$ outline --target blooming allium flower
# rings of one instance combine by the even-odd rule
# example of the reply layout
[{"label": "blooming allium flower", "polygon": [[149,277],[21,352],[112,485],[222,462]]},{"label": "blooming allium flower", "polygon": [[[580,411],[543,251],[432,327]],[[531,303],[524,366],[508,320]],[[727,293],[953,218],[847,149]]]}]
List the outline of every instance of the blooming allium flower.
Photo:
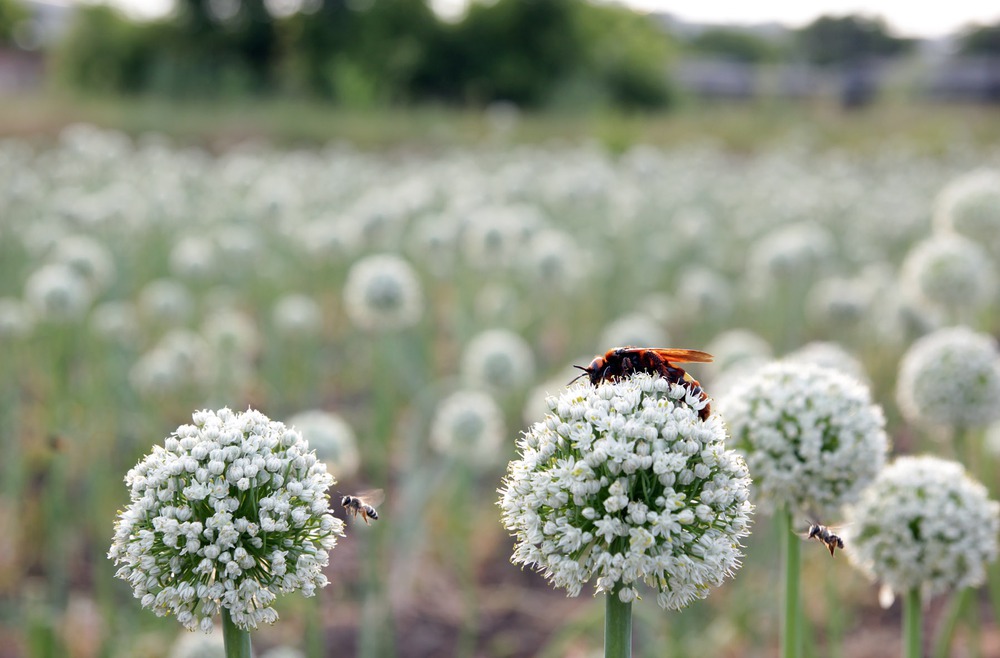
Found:
[{"label": "blooming allium flower", "polygon": [[41,267],[29,276],[25,284],[25,299],[41,318],[58,321],[74,320],[80,318],[90,306],[93,296],[86,282],[79,273],[68,265],[57,263],[52,263]]},{"label": "blooming allium flower", "polygon": [[996,288],[996,271],[985,249],[975,242],[958,234],[937,234],[917,244],[908,254],[903,264],[900,276],[903,289],[912,299],[951,309],[975,309],[992,301]]},{"label": "blooming allium flower", "polygon": [[354,431],[340,415],[319,409],[314,409],[300,412],[288,419],[286,425],[294,428],[309,442],[309,446],[316,451],[317,457],[324,462],[335,476],[341,479],[350,479],[356,475],[360,467],[360,456]]},{"label": "blooming allium flower", "polygon": [[461,365],[463,376],[470,385],[483,387],[498,392],[508,392],[522,388],[530,382],[534,375],[534,357],[529,344],[521,335],[506,329],[492,329],[480,333],[471,339],[462,354]]},{"label": "blooming allium flower", "polygon": [[127,473],[125,480],[131,491],[131,504],[119,514],[109,556],[119,568],[115,575],[131,584],[135,597],[159,616],[174,614],[186,628],[211,632],[214,615],[226,608],[237,626],[247,629],[278,618],[272,604],[278,594],[300,591],[307,597],[328,582],[322,571],[344,525],[330,513],[327,490],[335,481],[298,433],[252,409],[241,413],[223,409],[193,413],[193,425],[183,425]]},{"label": "blooming allium flower", "polygon": [[853,501],[881,469],[885,461],[888,445],[882,409],[872,402],[868,389],[857,380],[834,370],[807,363],[778,361],[766,366],[755,375],[742,379],[719,405],[727,419],[735,446],[745,454],[761,503],[773,507],[789,505],[793,514],[831,516],[844,504]]},{"label": "blooming allium flower", "polygon": [[308,296],[301,294],[288,294],[277,301],[274,305],[272,313],[272,323],[279,333],[286,337],[295,337],[314,336],[319,334],[322,328],[322,310],[318,303]]},{"label": "blooming allium flower", "polygon": [[901,412],[908,421],[955,427],[983,427],[1000,418],[1000,355],[993,340],[989,335],[977,333],[966,327],[950,327],[929,334],[914,342],[902,359],[897,380],[896,398]]},{"label": "blooming allium flower", "polygon": [[637,597],[637,586],[643,582],[657,591],[657,602],[662,608],[677,609],[708,595],[710,586],[718,586],[740,566],[740,539],[748,535],[752,506],[748,500],[750,480],[742,457],[725,447],[725,429],[720,415],[698,418],[704,402],[683,386],[643,372],[617,382],[605,382],[595,387],[583,382],[547,399],[550,413],[518,439],[519,459],[510,462],[501,493],[502,522],[516,539],[512,562],[533,566],[573,597],[594,577],[598,591],[617,592],[623,602]]},{"label": "blooming allium flower", "polygon": [[415,324],[421,316],[423,304],[421,287],[415,271],[404,259],[392,254],[374,254],[359,260],[349,270],[344,290],[345,312],[355,325],[363,329],[389,330],[409,327]]},{"label": "blooming allium flower", "polygon": [[669,344],[667,332],[655,319],[643,312],[633,312],[620,317],[606,326],[601,332],[600,345],[623,346],[633,345],[638,346],[660,347]]},{"label": "blooming allium flower", "polygon": [[824,341],[812,341],[785,355],[784,360],[806,363],[810,363],[839,371],[856,379],[866,384],[870,381],[862,363],[859,359],[837,343]]},{"label": "blooming allium flower", "polygon": [[1000,248],[1000,171],[993,169],[981,169],[964,175],[949,183],[939,194],[935,203],[934,224],[936,229],[953,231],[976,241],[997,253]]},{"label": "blooming allium flower", "polygon": [[481,391],[469,390],[459,390],[444,399],[437,408],[430,429],[430,443],[441,454],[451,455],[462,461],[476,465],[487,466],[494,464],[504,441],[505,429],[502,411],[490,395]]},{"label": "blooming allium flower", "polygon": [[927,598],[948,589],[982,585],[986,578],[986,566],[997,558],[1000,527],[1000,503],[989,500],[986,488],[968,476],[960,464],[930,456],[898,458],[882,472],[848,511],[849,524],[844,531],[846,551],[851,562],[870,577],[881,581],[897,594],[919,588]]}]

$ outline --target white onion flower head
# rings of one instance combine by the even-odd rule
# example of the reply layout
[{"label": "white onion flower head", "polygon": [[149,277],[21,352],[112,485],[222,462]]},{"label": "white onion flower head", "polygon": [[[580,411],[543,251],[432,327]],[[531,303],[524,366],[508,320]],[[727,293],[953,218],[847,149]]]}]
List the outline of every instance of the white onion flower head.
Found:
[{"label": "white onion flower head", "polygon": [[131,302],[116,300],[101,303],[94,307],[91,313],[89,322],[91,330],[98,336],[107,340],[116,342],[123,345],[136,344],[140,335],[138,315],[134,306]]},{"label": "white onion flower head", "polygon": [[349,424],[338,414],[318,409],[299,412],[288,419],[285,424],[296,429],[316,452],[317,456],[325,463],[332,474],[340,480],[349,480],[357,474],[360,466],[360,456],[355,433]]},{"label": "white onion flower head", "polygon": [[40,319],[62,322],[78,319],[84,315],[92,303],[93,295],[85,279],[68,265],[57,263],[42,266],[28,277],[25,286],[25,299]]},{"label": "white onion flower head", "polygon": [[909,422],[957,428],[982,427],[1000,419],[1000,354],[992,337],[963,326],[940,329],[917,340],[904,354],[897,379],[896,397],[901,413]]},{"label": "white onion flower head", "polygon": [[958,310],[975,310],[993,301],[997,280],[996,270],[987,252],[978,244],[970,239],[957,234],[937,234],[915,245],[907,255],[902,266],[900,277],[904,292],[909,298],[944,308]]},{"label": "white onion flower head", "polygon": [[225,608],[236,625],[247,630],[278,619],[272,604],[278,595],[298,591],[307,597],[328,583],[323,571],[344,525],[330,512],[328,489],[336,482],[298,433],[252,409],[241,413],[223,409],[193,413],[193,424],[181,426],[125,475],[131,502],[116,520],[114,538],[108,556],[118,568],[115,576],[129,583],[140,602],[159,616],[174,615],[186,629],[211,632],[215,615]]},{"label": "white onion flower head", "polygon": [[935,229],[952,231],[967,237],[991,249],[995,255],[1000,255],[1000,170],[992,169],[981,169],[964,175],[950,182],[940,193],[935,202],[934,223]]},{"label": "white onion flower head", "polygon": [[882,471],[876,479],[863,493],[859,501],[848,509],[847,524],[843,532],[847,555],[852,563],[872,579],[880,581],[898,595],[916,588],[927,598],[950,589],[979,586],[986,581],[986,567],[997,558],[1000,529],[1000,504],[989,499],[986,488],[968,476],[959,463],[930,456],[905,456],[897,459]]},{"label": "white onion flower head", "polygon": [[186,279],[205,279],[212,275],[217,265],[218,259],[217,250],[211,238],[201,235],[183,236],[172,248],[169,255],[169,266],[171,273],[175,276]]},{"label": "white onion flower head", "polygon": [[22,338],[28,336],[34,328],[36,321],[36,314],[29,305],[20,299],[10,297],[0,298],[0,338]]},{"label": "white onion flower head", "polygon": [[474,466],[489,467],[496,463],[503,445],[506,432],[502,411],[490,394],[476,390],[460,390],[449,395],[440,402],[434,414],[430,428],[430,442],[432,447],[441,454],[451,456],[460,461]]},{"label": "white onion flower head", "polygon": [[706,351],[713,355],[713,361],[705,365],[706,370],[712,379],[717,377],[734,366],[744,361],[748,361],[756,364],[762,361],[769,362],[773,359],[773,350],[770,344],[758,334],[748,329],[732,329],[721,333],[711,340],[706,347]]},{"label": "white onion flower head", "polygon": [[140,290],[138,305],[141,316],[151,324],[158,325],[165,324],[171,326],[183,324],[190,318],[194,309],[194,301],[192,295],[184,285],[172,279],[158,279],[147,284]]},{"label": "white onion flower head", "polygon": [[359,328],[369,330],[388,331],[410,327],[419,321],[423,308],[423,294],[418,277],[407,261],[397,255],[385,253],[367,256],[355,263],[348,272],[344,291],[345,311],[349,319]]},{"label": "white onion flower head", "polygon": [[681,274],[675,290],[677,306],[687,322],[698,322],[706,319],[717,320],[728,315],[731,311],[734,304],[732,286],[726,278],[715,270],[704,267],[692,267],[684,270]]},{"label": "white onion flower head", "polygon": [[534,357],[530,345],[521,335],[507,329],[494,329],[484,331],[473,337],[462,351],[461,368],[463,378],[468,385],[474,388],[479,387],[498,392],[508,392],[524,388],[533,380],[535,368]]},{"label": "white onion flower head", "polygon": [[771,363],[737,383],[719,405],[728,422],[734,446],[745,455],[762,506],[773,510],[787,506],[794,515],[828,518],[837,514],[841,506],[856,499],[863,488],[871,482],[885,463],[888,446],[884,416],[880,407],[872,402],[869,389],[857,380],[832,369],[801,362],[780,361]]},{"label": "white onion flower head", "polygon": [[217,352],[229,356],[250,359],[257,355],[261,347],[262,339],[254,319],[244,312],[234,308],[223,307],[211,312],[204,321],[201,332],[205,339]]},{"label": "white onion flower head", "polygon": [[110,250],[105,245],[91,237],[80,235],[62,237],[57,244],[52,258],[54,262],[65,264],[71,268],[85,280],[91,292],[96,294],[106,289],[111,283],[115,274],[115,263]]},{"label": "white onion flower head", "polygon": [[826,341],[812,341],[787,354],[783,359],[790,361],[809,363],[839,371],[870,386],[870,380],[861,361],[843,347],[837,343]]},{"label": "white onion flower head", "polygon": [[602,330],[599,344],[610,346],[627,346],[662,347],[669,344],[668,334],[661,324],[644,312],[634,312],[620,317],[609,324]]},{"label": "white onion flower head", "polygon": [[322,312],[318,303],[309,296],[302,294],[290,294],[282,297],[274,305],[272,315],[272,321],[276,330],[286,337],[298,337],[317,336],[322,330]]},{"label": "white onion flower head", "polygon": [[748,535],[752,506],[749,500],[750,477],[742,457],[725,447],[725,426],[717,413],[702,421],[698,412],[706,403],[683,386],[646,373],[639,373],[628,378],[593,386],[582,381],[547,399],[549,414],[528,429],[517,442],[519,458],[509,463],[500,493],[501,521],[516,540],[512,561],[538,570],[573,597],[579,594],[584,585],[593,581],[597,591],[616,592],[624,602],[636,598],[642,583],[655,590],[657,603],[664,609],[679,609],[708,595],[711,587],[718,586],[740,567],[740,540]]}]

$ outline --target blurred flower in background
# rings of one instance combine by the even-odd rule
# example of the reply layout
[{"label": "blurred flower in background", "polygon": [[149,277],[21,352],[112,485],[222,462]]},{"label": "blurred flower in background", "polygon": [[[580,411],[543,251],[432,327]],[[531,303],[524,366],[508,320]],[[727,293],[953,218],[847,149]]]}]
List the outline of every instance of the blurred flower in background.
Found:
[{"label": "blurred flower in background", "polygon": [[473,388],[481,388],[498,393],[503,394],[523,389],[533,381],[535,367],[533,354],[530,346],[525,339],[515,332],[505,329],[490,329],[478,334],[471,339],[462,351],[461,362],[461,370],[464,383]]},{"label": "blurred flower in background", "polygon": [[349,481],[357,474],[360,464],[360,457],[354,431],[342,417],[334,413],[318,409],[299,412],[287,419],[286,425],[298,431],[316,453],[318,458],[327,464],[328,469],[338,480]]},{"label": "blurred flower in background", "polygon": [[457,461],[477,467],[488,468],[497,463],[500,458],[506,430],[501,410],[491,396],[484,392],[472,390],[461,390],[448,395],[437,405],[430,427],[430,444],[436,451]]},{"label": "blurred flower in background", "polygon": [[980,169],[960,176],[949,182],[940,192],[935,202],[933,223],[936,229],[954,232],[967,238],[988,249],[994,257],[1000,257],[1000,169]]},{"label": "blurred flower in background", "polygon": [[272,310],[272,322],[276,330],[282,335],[289,338],[300,337],[311,337],[319,335],[322,329],[322,311],[318,303],[306,294],[286,294],[276,301]]},{"label": "blurred flower in background", "polygon": [[898,595],[918,588],[925,600],[946,590],[980,586],[987,580],[987,566],[997,558],[1000,529],[1000,504],[989,499],[986,488],[969,477],[960,464],[930,456],[898,458],[877,476],[855,505],[849,507],[844,534],[846,552],[851,562],[870,578],[882,582]]},{"label": "blurred flower in background", "polygon": [[402,258],[393,254],[375,254],[363,258],[352,265],[348,273],[344,289],[345,311],[348,317],[358,328],[382,331],[388,331],[410,327],[418,322],[423,310],[423,297],[420,282],[412,267]]},{"label": "blurred flower in background", "polygon": [[903,290],[912,299],[945,309],[958,314],[966,315],[979,309],[985,304],[993,303],[997,284],[996,269],[984,249],[971,240],[956,234],[939,234],[928,238],[917,244],[911,249],[902,265],[900,277]]},{"label": "blurred flower in background", "polygon": [[966,429],[986,426],[1000,418],[1000,354],[992,337],[974,331],[966,327],[951,327],[936,331],[918,340],[908,349],[900,363],[896,386],[896,398],[900,411],[909,422],[941,427]]},{"label": "blurred flower in background", "polygon": [[25,284],[25,298],[40,319],[57,322],[67,322],[82,318],[92,303],[93,295],[85,279],[74,269],[67,264],[53,263],[41,267],[30,275]]}]

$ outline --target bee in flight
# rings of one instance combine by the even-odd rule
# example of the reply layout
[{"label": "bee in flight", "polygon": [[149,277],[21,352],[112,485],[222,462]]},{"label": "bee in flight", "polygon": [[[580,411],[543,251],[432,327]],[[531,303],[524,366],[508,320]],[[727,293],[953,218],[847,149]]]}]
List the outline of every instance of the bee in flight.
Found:
[{"label": "bee in flight", "polygon": [[833,557],[836,549],[844,549],[844,544],[842,538],[832,532],[830,528],[816,522],[812,522],[807,532],[801,535],[806,539],[815,539],[825,545]]},{"label": "bee in flight", "polygon": [[[707,400],[708,396],[702,389],[699,382],[684,370],[674,364],[681,362],[712,362],[713,356],[705,352],[691,349],[645,348],[627,346],[610,349],[603,355],[597,355],[587,367],[577,365],[573,366],[585,372],[570,382],[571,384],[581,377],[588,376],[592,384],[619,379],[640,372],[650,373],[667,379],[673,383],[682,384],[703,400]],[[703,420],[707,419],[711,413],[710,404],[706,403],[699,413],[699,417]]]},{"label": "bee in flight", "polygon": [[342,497],[341,504],[348,514],[353,514],[355,519],[360,514],[366,525],[370,525],[369,519],[378,520],[379,516],[375,508],[384,500],[384,493],[382,489],[375,489],[356,495],[346,495]]}]

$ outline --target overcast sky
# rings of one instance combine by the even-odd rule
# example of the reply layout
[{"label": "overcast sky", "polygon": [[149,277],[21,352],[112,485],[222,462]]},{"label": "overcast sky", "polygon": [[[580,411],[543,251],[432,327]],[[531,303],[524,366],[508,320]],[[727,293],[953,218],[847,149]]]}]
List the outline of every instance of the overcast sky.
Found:
[{"label": "overcast sky", "polygon": [[[624,0],[626,4],[642,10],[669,12],[682,19],[698,22],[719,23],[755,23],[775,21],[794,27],[799,27],[824,14],[840,15],[860,13],[882,16],[900,36],[931,37],[952,33],[971,22],[994,23],[1000,20],[1000,3],[995,0],[947,0],[943,2],[914,0],[870,0],[866,2],[846,0]],[[446,11],[459,11],[467,0],[432,0],[433,4]]]},{"label": "overcast sky", "polygon": [[[695,22],[718,23],[747,23],[778,22],[797,28],[824,14],[842,15],[854,13],[882,16],[899,36],[934,37],[952,33],[971,22],[994,23],[1000,21],[1000,3],[995,0],[948,0],[944,1],[898,0],[870,0],[866,2],[851,0],[602,0],[623,2],[640,10],[669,12],[682,19]],[[162,15],[172,6],[172,0],[108,0],[137,15],[148,16]],[[455,15],[461,12],[469,0],[431,0],[432,5],[442,13]]]}]

